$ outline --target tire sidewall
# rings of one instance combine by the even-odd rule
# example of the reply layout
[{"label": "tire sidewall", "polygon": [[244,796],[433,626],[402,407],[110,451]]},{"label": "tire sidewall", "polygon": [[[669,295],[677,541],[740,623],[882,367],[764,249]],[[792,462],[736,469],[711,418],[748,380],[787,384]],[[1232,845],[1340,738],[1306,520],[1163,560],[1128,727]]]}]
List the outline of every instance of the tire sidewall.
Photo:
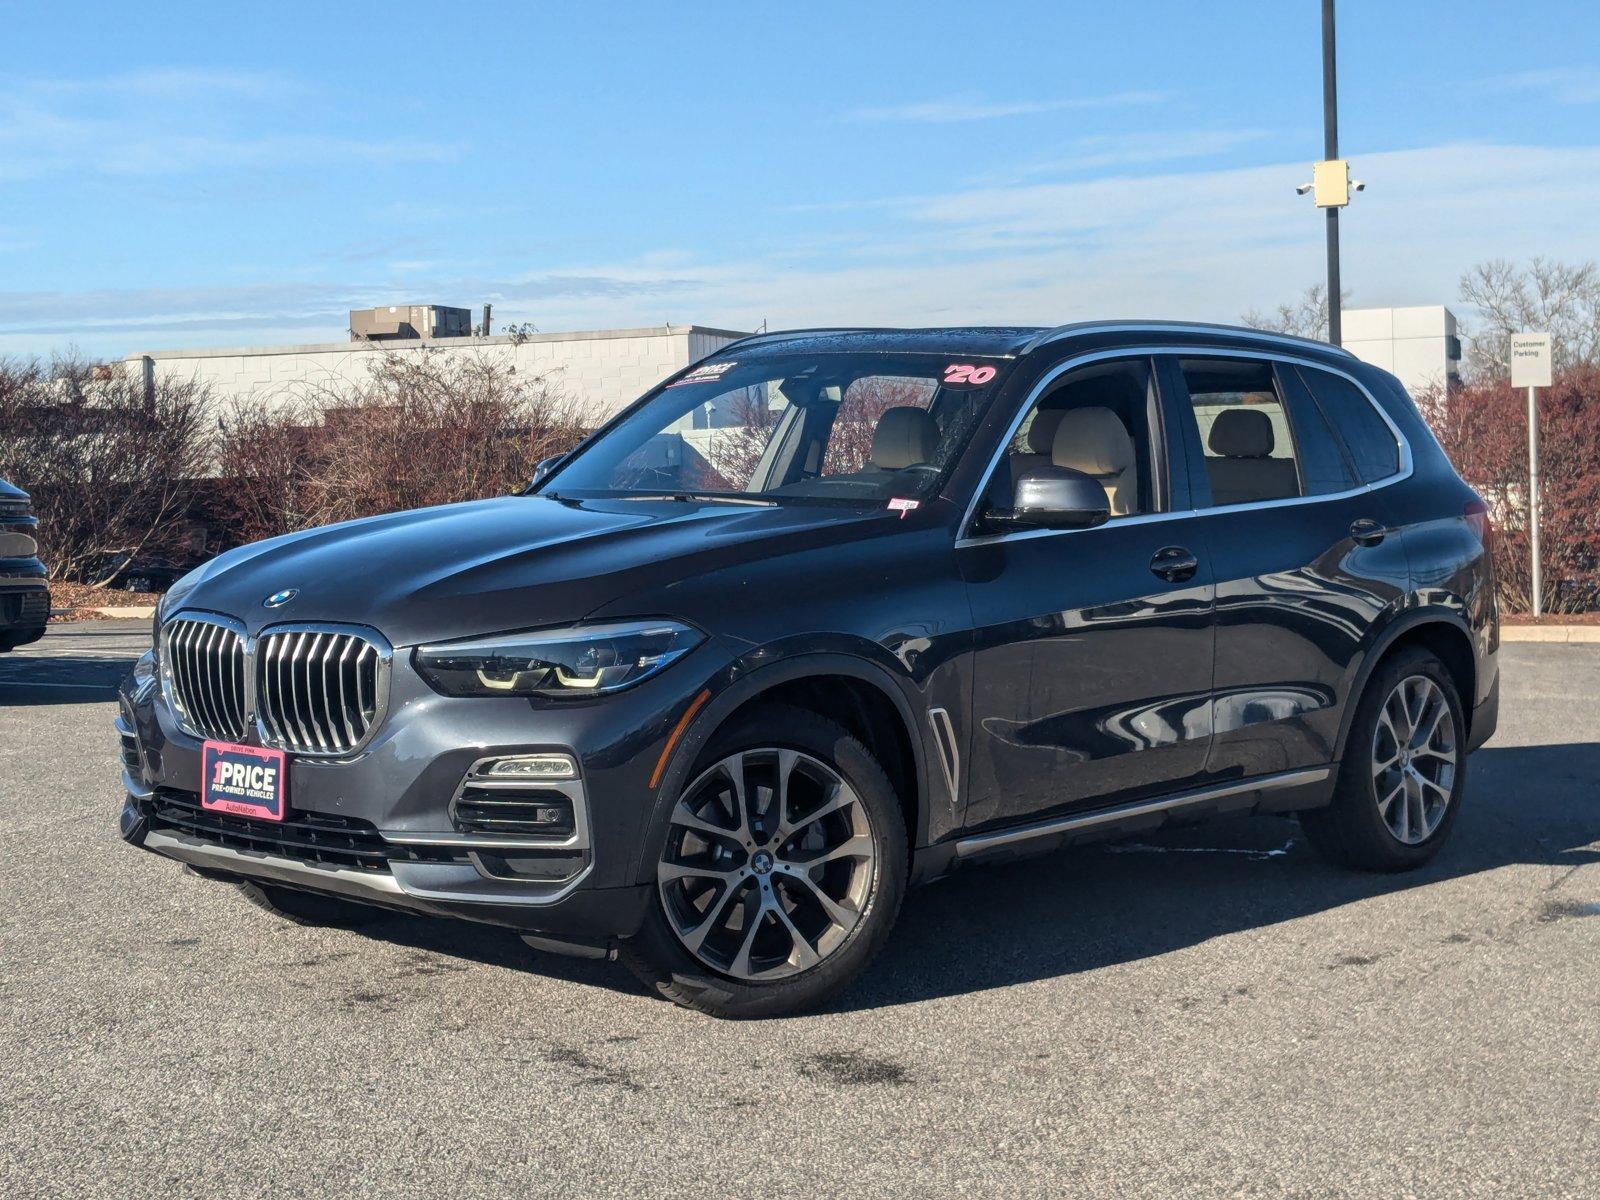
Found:
[{"label": "tire sidewall", "polygon": [[[700,961],[685,948],[670,925],[656,881],[656,861],[648,863],[651,898],[642,927],[622,948],[629,965],[649,984],[668,997],[716,1015],[742,1017],[778,1015],[817,1005],[847,984],[881,948],[896,917],[908,876],[908,845],[901,805],[881,765],[845,729],[810,711],[774,705],[738,719],[712,737],[688,778],[687,788],[719,760],[742,749],[792,749],[813,756],[838,772],[852,786],[866,810],[876,846],[875,868],[865,911],[842,945],[820,964],[799,974],[765,982],[735,980]],[[663,811],[649,845],[666,846],[671,818],[680,794]]]},{"label": "tire sidewall", "polygon": [[[1462,701],[1453,678],[1440,660],[1426,651],[1411,650],[1397,656],[1381,668],[1362,700],[1341,767],[1340,801],[1347,805],[1347,815],[1365,842],[1395,870],[1419,866],[1433,858],[1450,833],[1460,810],[1466,782],[1468,733]],[[1395,836],[1382,817],[1371,766],[1372,746],[1382,708],[1402,679],[1414,676],[1426,677],[1440,688],[1455,724],[1458,753],[1449,802],[1437,828],[1422,842],[1408,845]]]}]

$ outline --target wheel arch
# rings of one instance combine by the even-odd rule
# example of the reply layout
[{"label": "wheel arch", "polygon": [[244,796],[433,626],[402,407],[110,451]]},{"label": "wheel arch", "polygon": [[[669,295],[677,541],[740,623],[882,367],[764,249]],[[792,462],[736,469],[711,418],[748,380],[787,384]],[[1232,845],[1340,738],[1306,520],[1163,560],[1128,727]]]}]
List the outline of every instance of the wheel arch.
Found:
[{"label": "wheel arch", "polygon": [[634,878],[642,881],[652,877],[665,829],[665,813],[687,782],[692,768],[715,733],[740,714],[765,703],[785,703],[812,710],[844,726],[878,757],[900,797],[913,850],[926,841],[927,797],[927,756],[912,704],[892,674],[870,661],[843,653],[808,653],[776,662],[743,675],[706,702],[694,716],[673,748],[659,783]]},{"label": "wheel arch", "polygon": [[1430,608],[1403,614],[1384,627],[1363,659],[1347,692],[1334,759],[1342,757],[1356,710],[1373,675],[1381,664],[1395,652],[1409,646],[1423,647],[1442,661],[1455,683],[1470,737],[1476,691],[1477,664],[1470,632],[1466,623],[1457,613],[1445,608]]}]

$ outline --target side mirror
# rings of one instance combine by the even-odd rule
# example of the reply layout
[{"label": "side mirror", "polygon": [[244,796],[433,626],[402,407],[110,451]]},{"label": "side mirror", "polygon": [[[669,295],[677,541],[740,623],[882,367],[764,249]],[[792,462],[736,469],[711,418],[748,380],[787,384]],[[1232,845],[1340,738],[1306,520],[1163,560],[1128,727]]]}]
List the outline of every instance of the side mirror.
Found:
[{"label": "side mirror", "polygon": [[1070,468],[1047,466],[1030,471],[1016,482],[1012,510],[991,510],[987,517],[990,522],[1005,529],[1076,529],[1096,526],[1109,520],[1110,502],[1104,487],[1092,476]]},{"label": "side mirror", "polygon": [[544,478],[548,476],[563,456],[558,454],[540,460],[535,466],[532,478],[528,486],[530,490],[538,485]]}]

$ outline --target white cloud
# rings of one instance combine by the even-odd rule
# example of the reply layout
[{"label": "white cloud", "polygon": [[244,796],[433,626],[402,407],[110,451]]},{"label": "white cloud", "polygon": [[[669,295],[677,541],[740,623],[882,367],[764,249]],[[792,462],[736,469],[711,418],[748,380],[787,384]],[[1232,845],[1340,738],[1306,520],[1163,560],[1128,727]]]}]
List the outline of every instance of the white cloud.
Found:
[{"label": "white cloud", "polygon": [[[1106,179],[980,186],[884,201],[882,207],[827,213],[820,232],[774,219],[771,243],[735,260],[713,257],[714,237],[692,254],[676,249],[618,264],[582,263],[537,272],[473,273],[438,264],[384,275],[358,263],[330,261],[321,270],[346,273],[342,280],[174,290],[37,294],[0,292],[0,349],[42,351],[72,341],[100,354],[161,347],[341,338],[346,308],[411,297],[467,305],[493,300],[498,322],[532,321],[547,330],[700,322],[735,328],[821,324],[1053,323],[1095,317],[1144,316],[1236,321],[1241,312],[1292,298],[1323,273],[1323,221],[1308,200],[1293,195],[1305,164],[1290,163],[1202,172],[1163,171]],[[1600,147],[1539,147],[1463,144],[1355,156],[1360,174],[1371,185],[1343,215],[1345,282],[1359,306],[1453,303],[1462,271],[1488,257],[1600,258],[1600,235],[1590,215],[1600,180]]]},{"label": "white cloud", "polygon": [[[310,164],[353,162],[373,165],[446,161],[459,155],[458,144],[410,138],[340,137],[311,128],[294,130],[295,119],[284,111],[291,101],[305,98],[305,87],[274,73],[197,70],[152,70],[128,74],[88,78],[16,80],[0,88],[0,178],[17,180],[67,173],[80,177],[177,175],[244,169],[298,168]],[[270,128],[292,132],[257,133],[263,108],[271,117]]]},{"label": "white cloud", "polygon": [[1600,69],[1592,67],[1553,67],[1527,70],[1491,80],[1491,85],[1503,91],[1533,93],[1566,105],[1600,103]]},{"label": "white cloud", "polygon": [[959,122],[1048,113],[1069,110],[1099,109],[1160,103],[1167,98],[1167,93],[1147,90],[1118,92],[1098,96],[1049,100],[989,101],[978,98],[960,98],[856,109],[849,114],[850,118],[858,121],[941,122]]}]

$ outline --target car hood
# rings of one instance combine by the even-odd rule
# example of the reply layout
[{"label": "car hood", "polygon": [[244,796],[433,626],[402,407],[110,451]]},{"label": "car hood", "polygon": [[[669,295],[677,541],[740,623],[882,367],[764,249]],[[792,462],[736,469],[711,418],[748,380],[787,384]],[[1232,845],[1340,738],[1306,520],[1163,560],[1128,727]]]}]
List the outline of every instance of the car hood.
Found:
[{"label": "car hood", "polygon": [[[893,530],[894,514],[873,510],[641,501],[573,501],[517,496],[403,512],[323,527],[247,545],[221,555],[175,585],[165,610],[197,609],[239,617],[252,633],[270,625],[306,621],[357,623],[374,627],[397,646],[575,621],[624,596],[749,559]],[[270,609],[264,601],[292,589],[294,597]]]}]

